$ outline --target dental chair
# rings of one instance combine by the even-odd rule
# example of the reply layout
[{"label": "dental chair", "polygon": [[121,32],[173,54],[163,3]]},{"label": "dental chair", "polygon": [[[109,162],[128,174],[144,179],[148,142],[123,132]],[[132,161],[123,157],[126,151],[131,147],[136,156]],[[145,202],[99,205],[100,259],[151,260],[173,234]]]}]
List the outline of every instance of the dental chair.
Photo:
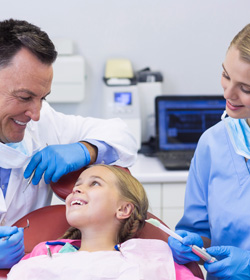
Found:
[{"label": "dental chair", "polygon": [[[28,214],[16,222],[13,226],[22,227],[27,226],[27,218],[29,221],[30,227],[24,230],[24,236],[25,254],[29,254],[37,244],[43,241],[54,240],[60,238],[69,227],[70,227],[65,216],[65,205],[51,205],[36,210]],[[51,188],[58,197],[64,200],[71,191],[77,179],[84,168],[82,169],[63,176],[57,183],[51,183]],[[155,239],[159,239],[167,242],[168,237],[169,235],[158,228],[148,223],[146,223],[143,229],[137,234],[136,238]],[[185,265],[197,277],[204,279],[202,271],[196,262],[192,262]],[[0,279],[7,279],[8,269],[0,269]],[[149,212],[148,213],[148,218],[155,218],[164,224],[161,220]]]}]

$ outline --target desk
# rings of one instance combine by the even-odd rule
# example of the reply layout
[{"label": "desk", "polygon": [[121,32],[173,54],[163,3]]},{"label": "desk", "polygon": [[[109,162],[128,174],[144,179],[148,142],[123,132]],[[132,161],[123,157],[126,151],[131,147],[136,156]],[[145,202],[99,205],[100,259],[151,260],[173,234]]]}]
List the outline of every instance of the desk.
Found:
[{"label": "desk", "polygon": [[149,210],[151,212],[161,219],[172,229],[174,229],[176,224],[182,216],[184,207],[184,202],[185,188],[188,175],[188,171],[172,171],[166,170],[159,160],[154,157],[147,157],[139,153],[136,163],[130,169],[132,175],[138,179],[143,185],[147,193],[149,200],[150,205]]}]

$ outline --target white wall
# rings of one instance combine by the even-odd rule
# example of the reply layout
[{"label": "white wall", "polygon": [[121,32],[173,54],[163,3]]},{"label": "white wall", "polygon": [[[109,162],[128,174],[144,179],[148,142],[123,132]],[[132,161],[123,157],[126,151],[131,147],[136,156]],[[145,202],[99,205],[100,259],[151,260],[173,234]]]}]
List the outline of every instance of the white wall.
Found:
[{"label": "white wall", "polygon": [[222,93],[220,85],[221,66],[228,46],[234,35],[249,22],[250,0],[211,0],[207,1],[197,0],[80,0],[45,0],[41,1],[25,0],[0,0],[0,20],[8,18],[24,19],[39,26],[48,33],[51,38],[60,37],[69,38],[74,41],[77,54],[81,54],[85,57],[87,64],[87,90],[85,100],[80,104],[52,105],[57,109],[66,113],[70,113],[100,117],[102,86],[102,78],[104,73],[105,61],[109,58],[125,57],[131,60],[135,71],[148,66],[153,70],[162,72],[164,77],[163,90],[165,94],[201,93],[208,94]]}]

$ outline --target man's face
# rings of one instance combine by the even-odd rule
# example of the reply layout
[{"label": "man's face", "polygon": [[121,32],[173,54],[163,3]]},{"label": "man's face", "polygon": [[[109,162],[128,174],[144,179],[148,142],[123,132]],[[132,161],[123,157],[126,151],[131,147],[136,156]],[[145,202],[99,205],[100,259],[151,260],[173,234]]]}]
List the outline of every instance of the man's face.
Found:
[{"label": "man's face", "polygon": [[30,52],[26,49],[22,48],[14,57],[10,65],[0,69],[0,142],[5,143],[10,143],[22,141],[27,123],[31,120],[35,121],[39,121],[42,101],[50,92],[53,75],[53,70],[52,65],[46,65],[41,62]]}]

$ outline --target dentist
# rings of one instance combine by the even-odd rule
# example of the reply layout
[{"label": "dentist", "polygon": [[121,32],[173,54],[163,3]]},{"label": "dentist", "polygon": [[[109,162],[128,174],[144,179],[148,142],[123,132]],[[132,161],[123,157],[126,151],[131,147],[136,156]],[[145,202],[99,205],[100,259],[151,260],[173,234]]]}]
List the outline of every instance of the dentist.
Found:
[{"label": "dentist", "polygon": [[[0,226],[0,268],[10,268],[24,256],[23,230],[10,226],[16,221],[31,211],[50,204],[52,196],[52,192],[49,185],[51,181],[55,182],[63,175],[81,168],[89,164],[95,163],[116,164],[122,166],[130,166],[134,163],[137,151],[135,139],[128,131],[126,125],[119,119],[104,120],[63,114],[53,110],[45,100],[46,96],[50,94],[53,75],[53,63],[56,59],[57,53],[53,44],[47,34],[36,26],[24,21],[10,19],[0,22]],[[28,179],[35,170],[31,185],[26,189]],[[3,239],[6,235],[9,239]]]},{"label": "dentist", "polygon": [[195,244],[201,247],[208,247],[207,252],[219,260],[210,264],[206,262],[204,266],[208,272],[208,279],[232,279],[237,280],[250,279],[250,126],[250,24],[249,24],[236,35],[229,46],[225,59],[222,65],[222,72],[221,83],[224,90],[224,96],[226,100],[226,110],[228,117],[206,131],[200,139],[190,168],[186,191],[184,215],[176,227],[177,231],[184,239],[184,245],[170,237],[169,244],[172,249],[176,261],[183,264],[198,259],[187,245]]}]

